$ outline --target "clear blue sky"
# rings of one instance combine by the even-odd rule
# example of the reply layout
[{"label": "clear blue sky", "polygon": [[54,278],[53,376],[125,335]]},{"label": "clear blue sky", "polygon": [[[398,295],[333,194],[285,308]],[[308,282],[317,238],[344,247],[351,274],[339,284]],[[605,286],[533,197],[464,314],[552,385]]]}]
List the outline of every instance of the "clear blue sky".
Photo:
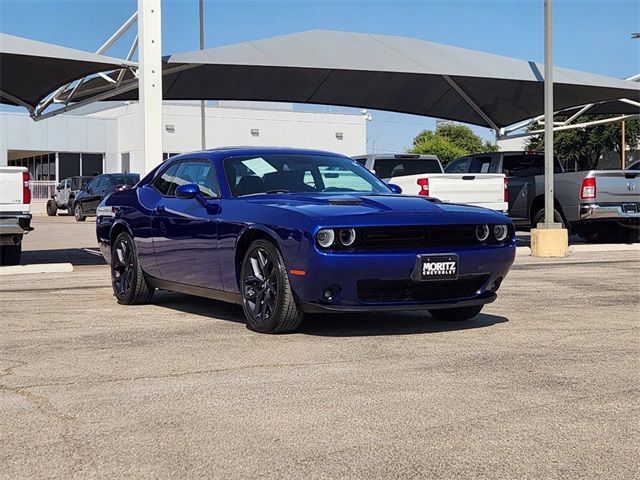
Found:
[{"label": "clear blue sky", "polygon": [[[317,28],[409,36],[442,43],[535,61],[543,61],[543,0],[525,0],[373,1],[367,0],[333,1],[292,0],[288,1],[205,0],[206,46],[210,47]],[[640,72],[640,40],[630,40],[630,33],[640,31],[640,1],[633,0],[554,0],[555,65],[619,77],[627,77]],[[2,32],[85,50],[96,50],[136,9],[136,0],[0,0],[0,28]],[[163,53],[168,54],[198,49],[198,0],[163,0]],[[434,128],[434,121],[427,118],[373,111],[374,121],[369,124],[368,135],[377,139],[376,149],[397,150],[409,146],[414,135],[422,128]],[[125,56],[133,34],[108,53],[113,56]],[[485,138],[490,134],[487,130],[477,129]],[[358,111],[337,108],[333,110]]]}]

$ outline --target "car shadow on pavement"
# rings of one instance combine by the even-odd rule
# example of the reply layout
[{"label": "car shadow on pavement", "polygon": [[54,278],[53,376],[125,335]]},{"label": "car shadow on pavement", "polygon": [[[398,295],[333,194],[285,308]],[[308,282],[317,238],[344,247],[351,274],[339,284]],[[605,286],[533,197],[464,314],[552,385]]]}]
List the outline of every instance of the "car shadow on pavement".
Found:
[{"label": "car shadow on pavement", "polygon": [[[317,314],[306,315],[302,324],[296,333],[317,336],[339,337],[358,336],[403,335],[433,333],[482,328],[510,321],[505,317],[487,314],[481,314],[469,321],[457,322],[438,321],[426,314],[428,313],[410,312],[381,313]],[[164,291],[160,291],[154,296],[153,304],[191,314],[244,324],[244,315],[241,306],[193,296]]]},{"label": "car shadow on pavement", "polygon": [[64,263],[70,263],[75,266],[88,265],[103,265],[106,263],[97,248],[94,247],[90,248],[75,248],[48,250],[23,250],[20,265],[39,264]]},{"label": "car shadow on pavement", "polygon": [[481,314],[470,320],[459,322],[437,321],[426,313],[410,312],[402,312],[388,313],[331,314],[313,315],[306,316],[300,330],[301,333],[318,336],[333,336],[338,337],[361,336],[406,335],[436,333],[488,327],[496,324],[508,322],[508,318],[486,314]]}]

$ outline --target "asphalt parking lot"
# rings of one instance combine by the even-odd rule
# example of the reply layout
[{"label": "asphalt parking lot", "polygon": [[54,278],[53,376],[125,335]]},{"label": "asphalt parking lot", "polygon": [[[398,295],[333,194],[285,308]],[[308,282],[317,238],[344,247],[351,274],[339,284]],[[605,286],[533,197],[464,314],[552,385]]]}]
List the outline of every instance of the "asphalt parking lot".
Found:
[{"label": "asphalt parking lot", "polygon": [[487,306],[480,317],[461,324],[436,322],[422,313],[310,316],[299,333],[281,336],[258,335],[244,328],[240,307],[162,291],[150,306],[126,307],[117,305],[112,297],[107,267],[95,253],[94,222],[78,224],[70,218],[38,218],[25,243],[25,262],[72,262],[74,273],[0,276],[0,478],[385,478],[558,478],[638,479],[640,440],[640,341],[638,290],[640,251],[579,253],[562,260],[518,258],[495,303]]}]

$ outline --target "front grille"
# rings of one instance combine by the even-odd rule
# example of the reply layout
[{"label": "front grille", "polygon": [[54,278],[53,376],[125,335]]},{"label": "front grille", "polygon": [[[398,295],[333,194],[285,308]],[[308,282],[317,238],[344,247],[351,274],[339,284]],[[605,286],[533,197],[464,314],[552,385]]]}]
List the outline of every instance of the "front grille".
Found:
[{"label": "front grille", "polygon": [[367,302],[429,302],[450,300],[474,297],[487,281],[488,275],[461,276],[456,280],[450,280],[419,282],[408,280],[389,280],[365,279],[357,281],[357,290],[360,300]]},{"label": "front grille", "polygon": [[475,235],[475,225],[448,225],[444,226],[421,226],[399,227],[366,227],[357,229],[357,240],[352,248],[373,249],[395,249],[429,247],[466,246],[480,244]]}]

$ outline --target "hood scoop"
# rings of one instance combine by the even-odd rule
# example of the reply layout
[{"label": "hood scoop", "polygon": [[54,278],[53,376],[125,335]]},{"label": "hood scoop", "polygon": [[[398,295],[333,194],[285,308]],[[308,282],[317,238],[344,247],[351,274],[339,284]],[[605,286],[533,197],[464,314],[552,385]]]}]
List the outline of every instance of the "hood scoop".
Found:
[{"label": "hood scoop", "polygon": [[329,204],[334,205],[360,205],[363,203],[361,199],[357,198],[332,198],[328,200]]}]

